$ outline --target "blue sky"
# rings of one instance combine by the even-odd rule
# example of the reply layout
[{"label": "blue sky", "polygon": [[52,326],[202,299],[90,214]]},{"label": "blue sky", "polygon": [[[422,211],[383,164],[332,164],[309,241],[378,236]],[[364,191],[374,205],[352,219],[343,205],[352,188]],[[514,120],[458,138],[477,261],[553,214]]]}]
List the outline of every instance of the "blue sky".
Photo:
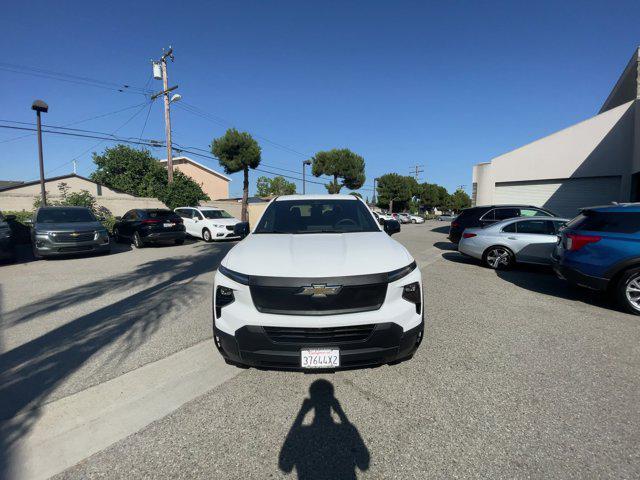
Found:
[{"label": "blue sky", "polygon": [[[171,110],[175,142],[204,149],[230,125],[259,136],[265,170],[298,176],[278,168],[300,172],[303,159],[319,150],[347,147],[365,157],[368,189],[376,176],[389,172],[408,174],[413,164],[425,165],[421,180],[442,184],[452,191],[460,184],[471,190],[471,166],[596,114],[640,40],[637,27],[640,2],[382,2],[368,1],[278,2],[154,2],[10,2],[3,6],[0,29],[3,33],[3,62],[143,87],[150,81],[150,59],[159,57],[164,46],[173,45],[177,59],[170,67],[170,83],[177,83],[185,104]],[[0,120],[33,122],[31,102],[42,97],[51,106],[44,123],[63,125],[145,102],[144,96],[9,72],[0,65]],[[97,140],[45,136],[45,171],[57,176],[71,171],[70,160],[78,156],[78,173],[86,175],[92,171],[91,151],[101,151],[108,143],[93,147]],[[0,144],[0,179],[37,179],[37,142],[32,136]],[[148,108],[139,107],[73,126],[81,128],[140,137]],[[164,140],[162,104],[153,103],[143,137]],[[210,113],[212,120],[196,116],[184,109],[188,104]],[[240,194],[241,177],[232,175],[231,194]],[[0,129],[0,142],[24,133]],[[324,192],[322,185],[308,185],[308,192]],[[218,170],[216,160],[197,159]],[[160,90],[160,82],[152,80],[149,88]],[[252,191],[259,172],[253,172]],[[165,157],[160,148],[153,154]]]}]

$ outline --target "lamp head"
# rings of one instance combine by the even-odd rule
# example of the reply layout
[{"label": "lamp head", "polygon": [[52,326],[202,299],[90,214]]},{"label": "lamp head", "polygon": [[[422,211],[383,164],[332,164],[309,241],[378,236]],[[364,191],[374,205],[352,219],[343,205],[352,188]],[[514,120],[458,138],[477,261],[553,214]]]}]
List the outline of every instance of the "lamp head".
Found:
[{"label": "lamp head", "polygon": [[31,109],[40,112],[47,113],[48,111],[48,106],[44,101],[40,100],[35,100],[32,105]]}]

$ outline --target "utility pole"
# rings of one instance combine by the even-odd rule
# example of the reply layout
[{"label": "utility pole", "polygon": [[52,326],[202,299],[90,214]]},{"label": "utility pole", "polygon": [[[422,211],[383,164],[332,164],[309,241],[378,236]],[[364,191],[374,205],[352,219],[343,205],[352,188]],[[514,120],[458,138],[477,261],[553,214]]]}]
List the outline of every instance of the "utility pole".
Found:
[{"label": "utility pole", "polygon": [[376,184],[378,180],[378,178],[374,178],[374,187],[373,192],[372,203],[375,207],[376,203]]},{"label": "utility pole", "polygon": [[[167,63],[167,58],[170,58],[173,63],[174,59],[173,50],[170,45],[168,52],[164,52],[158,63],[160,64],[163,86],[163,91],[153,95],[150,99],[155,100],[159,95],[164,95],[164,111],[166,135],[167,153],[168,182],[173,183],[173,165],[172,150],[171,131],[170,108],[170,103],[174,100],[169,98],[169,93],[177,88],[177,85],[173,87],[169,88],[168,84]],[[180,98],[177,94],[174,98],[177,100]]]},{"label": "utility pole", "polygon": [[35,100],[32,105],[32,110],[36,110],[37,120],[37,135],[38,141],[39,163],[40,176],[41,198],[41,205],[46,207],[46,200],[45,179],[44,174],[43,151],[42,142],[41,119],[41,113],[48,113],[48,106],[43,100]]},{"label": "utility pole", "polygon": [[306,159],[308,160],[303,161],[302,164],[302,182],[303,196],[306,192],[306,180],[305,176],[306,166],[312,164],[311,160]]},{"label": "utility pole", "polygon": [[418,183],[420,174],[424,172],[424,169],[421,167],[424,167],[424,165],[414,165],[416,166],[412,168],[410,172],[415,178]]}]

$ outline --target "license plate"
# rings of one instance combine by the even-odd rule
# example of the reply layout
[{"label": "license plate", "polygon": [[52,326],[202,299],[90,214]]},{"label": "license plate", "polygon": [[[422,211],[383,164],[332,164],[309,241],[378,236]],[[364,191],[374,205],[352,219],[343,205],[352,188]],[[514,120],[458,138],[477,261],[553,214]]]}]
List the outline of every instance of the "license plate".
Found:
[{"label": "license plate", "polygon": [[165,223],[162,225],[166,228],[170,228],[174,226],[174,224],[172,223]]},{"label": "license plate", "polygon": [[340,355],[338,349],[303,349],[301,352],[301,367],[313,369],[320,368],[335,368],[340,366]]}]

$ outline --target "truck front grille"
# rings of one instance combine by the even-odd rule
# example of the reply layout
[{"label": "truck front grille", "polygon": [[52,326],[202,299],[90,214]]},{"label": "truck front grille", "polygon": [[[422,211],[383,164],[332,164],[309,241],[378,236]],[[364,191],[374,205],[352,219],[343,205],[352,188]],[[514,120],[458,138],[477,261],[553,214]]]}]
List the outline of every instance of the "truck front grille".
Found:
[{"label": "truck front grille", "polygon": [[375,329],[375,325],[371,324],[359,325],[339,327],[305,328],[277,327],[263,327],[270,340],[277,343],[286,343],[302,345],[320,344],[325,345],[349,343],[364,341],[368,339]]},{"label": "truck front grille", "polygon": [[56,232],[49,234],[52,240],[57,243],[76,243],[90,241],[94,239],[95,235],[95,231],[83,231],[79,232]]},{"label": "truck front grille", "polygon": [[362,312],[377,310],[382,306],[386,295],[387,283],[356,285],[345,285],[340,287],[337,293],[326,295],[308,295],[303,293],[308,285],[293,286],[289,287],[257,285],[250,285],[250,291],[256,309],[263,313],[298,315],[329,315]]}]

